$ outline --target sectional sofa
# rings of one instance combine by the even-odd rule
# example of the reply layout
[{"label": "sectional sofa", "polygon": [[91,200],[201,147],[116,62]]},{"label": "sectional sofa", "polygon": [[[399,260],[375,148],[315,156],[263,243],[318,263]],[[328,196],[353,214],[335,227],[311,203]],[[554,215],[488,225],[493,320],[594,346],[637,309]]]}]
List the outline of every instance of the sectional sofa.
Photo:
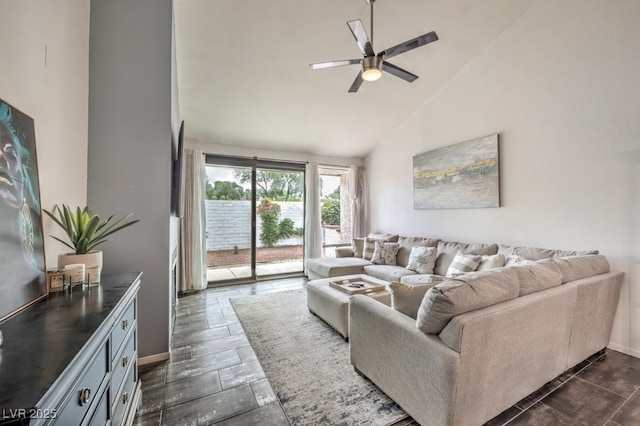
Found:
[{"label": "sectional sofa", "polygon": [[[576,252],[487,244],[471,244],[412,238],[412,244],[419,243],[437,252],[432,273],[420,273],[407,268],[412,263],[396,253],[396,265],[382,264],[353,256],[337,263],[316,264],[315,272],[339,277],[345,270],[391,281],[392,305],[388,306],[369,297],[357,295],[351,297],[349,305],[349,338],[351,363],[422,425],[480,425],[498,415],[553,379],[606,347],[609,341],[624,274],[610,271],[608,260],[595,252]],[[493,262],[486,269],[467,272],[450,273],[465,262],[463,253],[478,262]],[[376,239],[395,240],[401,244],[404,237],[375,235]],[[501,256],[510,264],[501,266],[494,261]],[[405,247],[410,254],[412,249],[405,237]]]}]

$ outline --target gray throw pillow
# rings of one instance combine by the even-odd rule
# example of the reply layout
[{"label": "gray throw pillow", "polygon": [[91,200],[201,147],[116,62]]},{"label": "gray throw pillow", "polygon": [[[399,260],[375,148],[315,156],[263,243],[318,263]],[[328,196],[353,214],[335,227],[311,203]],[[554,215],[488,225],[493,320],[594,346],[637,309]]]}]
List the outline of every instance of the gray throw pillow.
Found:
[{"label": "gray throw pillow", "polygon": [[356,257],[361,258],[363,255],[364,242],[364,238],[354,238],[352,242],[353,254],[354,252],[353,257]]},{"label": "gray throw pillow", "polygon": [[382,265],[396,265],[396,257],[399,247],[398,243],[383,242],[376,239],[374,252],[371,259],[372,263]]}]

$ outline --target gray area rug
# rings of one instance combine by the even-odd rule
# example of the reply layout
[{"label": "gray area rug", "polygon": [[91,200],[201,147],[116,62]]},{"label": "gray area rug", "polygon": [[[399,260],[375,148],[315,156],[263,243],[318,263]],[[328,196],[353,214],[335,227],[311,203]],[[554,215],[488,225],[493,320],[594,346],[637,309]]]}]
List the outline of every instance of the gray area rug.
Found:
[{"label": "gray area rug", "polygon": [[291,424],[296,425],[388,425],[407,417],[406,413],[367,379],[357,374],[349,361],[349,346],[338,333],[307,309],[305,289],[231,299],[231,303],[260,362]]}]

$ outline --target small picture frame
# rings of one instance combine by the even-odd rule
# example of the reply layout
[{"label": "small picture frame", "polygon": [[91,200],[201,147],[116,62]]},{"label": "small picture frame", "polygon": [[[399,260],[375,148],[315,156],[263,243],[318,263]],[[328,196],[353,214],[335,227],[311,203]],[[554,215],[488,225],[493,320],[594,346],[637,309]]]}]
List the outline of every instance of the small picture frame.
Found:
[{"label": "small picture frame", "polygon": [[47,283],[49,292],[55,292],[64,290],[65,285],[64,280],[64,271],[56,268],[52,268],[47,270]]}]

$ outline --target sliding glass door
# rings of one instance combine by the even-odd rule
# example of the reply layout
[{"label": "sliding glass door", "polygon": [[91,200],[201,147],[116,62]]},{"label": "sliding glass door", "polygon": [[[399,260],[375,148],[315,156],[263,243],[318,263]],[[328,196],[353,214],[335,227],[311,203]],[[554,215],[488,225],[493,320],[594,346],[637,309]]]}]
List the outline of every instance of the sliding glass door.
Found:
[{"label": "sliding glass door", "polygon": [[208,281],[213,284],[235,280],[246,281],[279,275],[303,273],[304,233],[304,164],[207,155],[207,178],[206,193]]}]

